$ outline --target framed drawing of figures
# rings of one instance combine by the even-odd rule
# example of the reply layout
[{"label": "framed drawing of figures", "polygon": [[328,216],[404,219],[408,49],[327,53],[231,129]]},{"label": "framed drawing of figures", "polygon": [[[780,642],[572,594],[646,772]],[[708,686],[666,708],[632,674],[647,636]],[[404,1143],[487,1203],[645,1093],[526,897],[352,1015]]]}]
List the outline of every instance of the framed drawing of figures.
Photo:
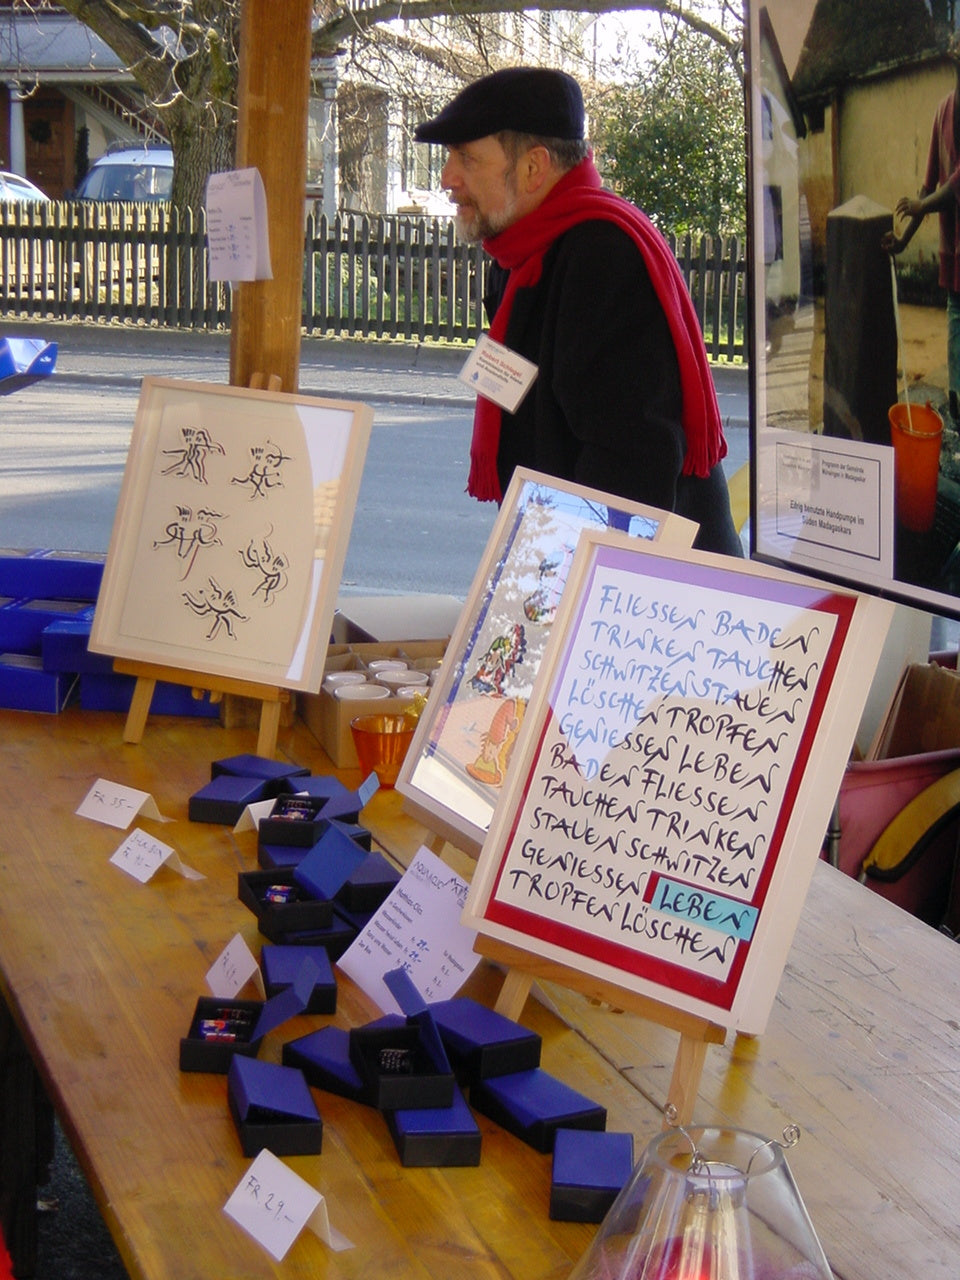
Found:
[{"label": "framed drawing of figures", "polygon": [[616,528],[636,537],[691,547],[698,526],[690,520],[519,467],[513,476],[441,670],[405,760],[397,786],[411,810],[420,814],[428,826],[468,853],[476,854],[482,844],[504,781],[510,755],[557,610],[580,533],[584,528]]},{"label": "framed drawing of figures", "polygon": [[363,404],[185,381],[145,378],[143,383],[91,637],[91,649],[110,655],[194,672],[308,691],[318,690],[373,416]]}]

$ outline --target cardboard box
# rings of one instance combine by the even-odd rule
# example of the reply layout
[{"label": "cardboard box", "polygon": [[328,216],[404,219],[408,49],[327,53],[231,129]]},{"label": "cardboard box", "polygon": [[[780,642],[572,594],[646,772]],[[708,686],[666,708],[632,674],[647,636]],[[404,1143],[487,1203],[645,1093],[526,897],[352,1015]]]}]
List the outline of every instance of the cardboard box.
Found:
[{"label": "cardboard box", "polygon": [[[408,698],[390,697],[374,702],[336,698],[322,687],[318,694],[303,694],[300,705],[301,717],[316,737],[336,768],[360,768],[350,729],[350,722],[355,716],[374,713],[399,713],[410,705]],[[443,658],[447,645],[447,639],[393,643],[359,643],[348,645],[331,645],[328,650],[325,671],[366,670],[369,662],[376,658],[401,658],[413,666],[418,662],[426,664]]]},{"label": "cardboard box", "polygon": [[617,1196],[631,1176],[634,1164],[633,1135],[629,1133],[567,1129],[556,1130],[553,1153],[549,1217],[553,1220],[596,1223],[602,1222]]},{"label": "cardboard box", "polygon": [[476,1082],[471,1088],[470,1097],[472,1107],[539,1151],[547,1154],[552,1151],[556,1132],[561,1128],[605,1130],[607,1110],[541,1069],[537,1069]]},{"label": "cardboard box", "polygon": [[294,1067],[239,1056],[232,1060],[228,1073],[228,1104],[239,1134],[244,1155],[252,1158],[266,1147],[278,1156],[320,1154],[322,1147],[323,1123],[302,1071]]},{"label": "cardboard box", "polygon": [[867,755],[867,759],[880,760],[955,748],[960,744],[960,672],[934,664],[909,664],[904,669],[885,716]]},{"label": "cardboard box", "polygon": [[457,626],[464,603],[451,595],[417,593],[403,596],[339,597],[332,625],[332,635],[335,643],[349,644],[367,642],[401,641],[405,638],[430,639],[449,637]]},{"label": "cardboard box", "polygon": [[481,1155],[481,1131],[460,1090],[455,1088],[452,1106],[443,1108],[422,1108],[386,1111],[385,1118],[403,1167],[466,1167],[479,1165]]}]

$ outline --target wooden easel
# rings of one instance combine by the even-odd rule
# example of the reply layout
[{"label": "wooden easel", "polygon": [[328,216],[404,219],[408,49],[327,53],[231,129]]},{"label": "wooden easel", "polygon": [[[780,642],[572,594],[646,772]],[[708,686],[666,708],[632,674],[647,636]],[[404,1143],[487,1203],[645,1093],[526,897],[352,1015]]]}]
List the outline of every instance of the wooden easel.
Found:
[{"label": "wooden easel", "polygon": [[[124,730],[123,741],[137,745],[142,739],[157,680],[191,687],[195,697],[210,696],[211,702],[217,703],[225,693],[260,701],[262,705],[256,751],[258,755],[269,758],[275,754],[282,708],[289,699],[289,690],[242,679],[218,676],[206,676],[165,666],[118,658],[114,660],[113,666],[115,673],[136,676],[136,682]],[[266,375],[258,371],[250,375],[249,384],[251,389],[281,391],[281,378],[277,374]]]},{"label": "wooden easel", "polygon": [[[666,1099],[676,1110],[676,1123],[687,1124],[691,1122],[708,1045],[725,1043],[727,1029],[706,1019],[683,1011],[591,975],[534,954],[524,949],[478,933],[473,949],[507,971],[494,1007],[497,1012],[513,1020],[519,1019],[535,980],[543,979],[579,992],[591,999],[609,1004],[614,1009],[631,1012],[678,1033],[680,1040]],[[440,858],[447,839],[435,833],[425,844]]]}]

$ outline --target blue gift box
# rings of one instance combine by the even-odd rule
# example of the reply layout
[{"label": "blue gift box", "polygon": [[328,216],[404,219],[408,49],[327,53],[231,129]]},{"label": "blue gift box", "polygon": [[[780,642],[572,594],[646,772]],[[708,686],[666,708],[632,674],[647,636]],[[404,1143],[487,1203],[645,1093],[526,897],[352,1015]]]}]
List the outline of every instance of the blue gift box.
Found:
[{"label": "blue gift box", "polygon": [[357,1102],[365,1103],[369,1101],[363,1080],[350,1058],[349,1032],[340,1028],[327,1026],[284,1044],[282,1052],[282,1063],[298,1067],[310,1085]]},{"label": "blue gift box", "polygon": [[62,599],[35,598],[9,600],[0,610],[0,650],[41,655],[41,640],[44,629],[52,623],[67,618],[75,618],[89,609],[89,602]]},{"label": "blue gift box", "polygon": [[379,852],[368,852],[352,872],[336,895],[337,902],[342,904],[349,912],[373,912],[379,908],[401,878],[401,872],[396,868]]},{"label": "blue gift box", "polygon": [[262,947],[260,961],[267,995],[272,996],[294,983],[304,959],[308,956],[317,967],[318,973],[304,1012],[330,1014],[336,1012],[337,994],[337,984],[328,952],[322,947],[305,947],[285,945],[267,944]]},{"label": "blue gift box", "polygon": [[315,845],[329,825],[321,815],[325,802],[323,798],[285,793],[277,796],[269,814],[261,818],[258,825],[258,843],[278,845],[287,845],[310,848]]},{"label": "blue gift box", "polygon": [[541,1036],[518,1023],[468,997],[457,997],[430,1005],[439,1032],[458,1078],[469,1083],[489,1077],[506,1075],[536,1068],[540,1064]]},{"label": "blue gift box", "polygon": [[472,1107],[539,1151],[547,1153],[552,1151],[555,1133],[560,1128],[604,1130],[606,1123],[606,1109],[541,1069],[537,1068],[515,1074],[478,1081],[471,1087],[470,1096]]},{"label": "blue gift box", "polygon": [[312,895],[332,900],[338,895],[345,883],[357,870],[369,855],[343,832],[334,826],[328,826],[321,837],[305,857],[294,866],[293,875],[296,883]]},{"label": "blue gift box", "polygon": [[280,944],[288,942],[290,933],[303,931],[328,929],[334,921],[332,900],[317,899],[295,882],[291,867],[238,873],[238,897],[257,917],[260,931],[273,942]]},{"label": "blue gift box", "polygon": [[310,773],[306,767],[251,753],[243,753],[214,761],[211,765],[211,779],[223,774],[256,778],[272,782],[277,785],[278,789],[283,789],[287,779],[298,778]]},{"label": "blue gift box", "polygon": [[332,922],[323,928],[281,931],[271,938],[274,943],[297,947],[322,947],[333,962],[339,959],[356,938],[357,930],[340,918],[335,908]]},{"label": "blue gift box", "polygon": [[[136,686],[136,677],[115,673],[99,673],[90,671],[80,674],[80,704],[83,709],[128,713]],[[188,686],[157,680],[149,711],[151,715],[172,715],[185,717],[214,718],[219,717],[219,706],[208,698],[195,698]]]},{"label": "blue gift box", "polygon": [[190,822],[217,823],[233,826],[239,820],[247,806],[265,798],[269,784],[267,780],[253,776],[222,773],[215,776],[188,799],[188,815]]},{"label": "blue gift box", "polygon": [[331,818],[329,823],[342,831],[367,852],[372,852],[372,836],[370,830],[359,823],[335,818]]},{"label": "blue gift box", "polygon": [[238,1057],[231,1062],[228,1074],[228,1103],[239,1134],[244,1155],[251,1158],[266,1147],[277,1156],[319,1154],[322,1147],[322,1120],[304,1076],[298,1068],[250,1058]]},{"label": "blue gift box", "polygon": [[633,1137],[631,1133],[581,1130],[561,1128],[556,1131],[553,1152],[549,1217],[554,1220],[598,1223],[603,1220],[620,1191],[630,1177],[634,1166]]},{"label": "blue gift box", "polygon": [[239,1056],[256,1057],[263,1037],[289,1019],[302,1013],[306,1006],[317,975],[317,967],[308,956],[301,966],[293,983],[266,1001],[232,999],[216,997],[200,997],[197,1002],[188,1034],[180,1040],[179,1066],[182,1072],[204,1072],[226,1074],[233,1058]]},{"label": "blue gift box", "polygon": [[26,553],[12,550],[0,551],[0,595],[25,598],[58,598],[83,601],[90,603],[97,601],[103,574],[105,558],[82,553],[37,549]]},{"label": "blue gift box", "polygon": [[453,1073],[430,1010],[405,970],[398,969],[384,975],[383,980],[397,1001],[404,1015],[403,1024],[382,1019],[350,1030],[350,1059],[364,1082],[371,1104],[382,1111],[429,1108],[444,1108],[452,1106],[456,1086]]},{"label": "blue gift box", "polygon": [[107,674],[113,671],[113,659],[109,655],[92,653],[88,646],[94,611],[93,606],[87,606],[83,612],[75,617],[57,619],[46,625],[41,635],[41,654],[44,671],[74,672],[89,672]]},{"label": "blue gift box", "polygon": [[76,684],[76,676],[70,673],[46,672],[42,669],[42,663],[39,655],[9,654],[3,652],[0,656],[0,707],[10,709],[41,712],[55,714],[62,710],[69,700]]},{"label": "blue gift box", "polygon": [[481,1161],[481,1131],[460,1090],[455,1088],[451,1107],[401,1109],[385,1112],[385,1118],[403,1167],[446,1167],[477,1166]]}]

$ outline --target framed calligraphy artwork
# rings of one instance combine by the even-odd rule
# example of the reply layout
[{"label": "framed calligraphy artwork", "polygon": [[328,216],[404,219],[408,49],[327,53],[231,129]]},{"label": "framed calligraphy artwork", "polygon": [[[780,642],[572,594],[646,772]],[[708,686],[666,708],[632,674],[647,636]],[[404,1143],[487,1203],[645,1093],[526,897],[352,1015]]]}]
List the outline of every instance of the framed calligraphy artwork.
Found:
[{"label": "framed calligraphy artwork", "polygon": [[437,680],[396,784],[407,804],[431,828],[474,857],[479,852],[504,783],[512,750],[557,611],[580,534],[584,528],[617,528],[634,537],[690,547],[698,525],[684,518],[520,467],[514,473]]},{"label": "framed calligraphy artwork", "polygon": [[372,411],[362,404],[274,392],[147,377],[143,382],[89,646],[97,652],[209,675],[249,680],[284,688],[317,691],[321,681],[334,609],[372,422]]},{"label": "framed calligraphy artwork", "polygon": [[584,531],[516,747],[516,758],[477,865],[463,919],[482,933],[617,986],[728,1027],[759,1034],[765,1025],[893,609],[890,603],[726,557],[676,550],[593,530]]}]

